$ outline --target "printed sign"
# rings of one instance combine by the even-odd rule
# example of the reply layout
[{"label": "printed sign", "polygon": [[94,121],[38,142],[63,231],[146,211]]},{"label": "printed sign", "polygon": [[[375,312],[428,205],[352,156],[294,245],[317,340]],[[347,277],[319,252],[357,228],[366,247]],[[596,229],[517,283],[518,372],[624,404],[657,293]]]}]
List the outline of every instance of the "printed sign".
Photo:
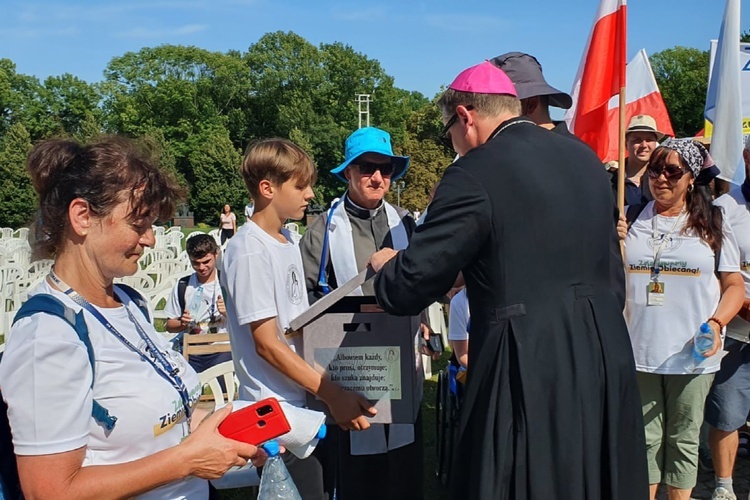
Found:
[{"label": "printed sign", "polygon": [[361,393],[368,399],[375,400],[386,398],[399,401],[402,397],[401,378],[400,348],[396,346],[378,346],[376,347],[359,347],[315,348],[314,357],[316,365],[325,367],[328,378],[343,388]]}]

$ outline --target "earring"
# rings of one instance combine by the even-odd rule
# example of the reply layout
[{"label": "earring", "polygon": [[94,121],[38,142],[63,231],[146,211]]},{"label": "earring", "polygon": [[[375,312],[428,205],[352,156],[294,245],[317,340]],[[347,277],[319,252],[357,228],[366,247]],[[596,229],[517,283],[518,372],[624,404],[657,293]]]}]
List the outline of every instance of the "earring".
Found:
[{"label": "earring", "polygon": [[86,234],[87,236],[88,231],[86,230],[82,230],[81,233],[81,235],[85,236]]},{"label": "earring", "polygon": [[691,193],[692,193],[694,189],[694,185],[692,184],[690,184],[688,188],[688,192]]}]

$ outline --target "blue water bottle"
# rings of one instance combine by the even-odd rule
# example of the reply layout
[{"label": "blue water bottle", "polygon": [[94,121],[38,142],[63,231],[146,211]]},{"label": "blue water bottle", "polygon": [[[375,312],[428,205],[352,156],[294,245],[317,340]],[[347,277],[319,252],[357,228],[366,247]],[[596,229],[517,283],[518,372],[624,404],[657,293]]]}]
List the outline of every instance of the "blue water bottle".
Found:
[{"label": "blue water bottle", "polygon": [[281,457],[278,441],[272,440],[264,444],[263,448],[267,454],[268,458],[263,466],[257,500],[302,500],[300,495]]},{"label": "blue water bottle", "polygon": [[703,322],[694,337],[693,348],[693,359],[692,370],[706,359],[706,353],[713,349],[714,345],[714,334],[707,322]]}]

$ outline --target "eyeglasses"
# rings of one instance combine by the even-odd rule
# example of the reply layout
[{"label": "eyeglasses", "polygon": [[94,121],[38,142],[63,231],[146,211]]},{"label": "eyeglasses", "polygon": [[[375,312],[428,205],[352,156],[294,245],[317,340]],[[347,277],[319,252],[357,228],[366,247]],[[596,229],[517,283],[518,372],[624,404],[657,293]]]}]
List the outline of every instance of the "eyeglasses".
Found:
[{"label": "eyeglasses", "polygon": [[671,180],[679,179],[684,175],[690,171],[690,169],[683,169],[681,166],[672,164],[662,165],[657,165],[649,164],[646,171],[649,177],[655,179],[659,177],[664,173],[666,179]]},{"label": "eyeglasses", "polygon": [[366,176],[372,176],[378,169],[383,177],[389,177],[393,175],[395,171],[395,167],[393,163],[383,163],[365,162],[355,164],[358,166],[360,174]]},{"label": "eyeglasses", "polygon": [[[453,150],[453,145],[451,136],[450,131],[451,127],[455,124],[458,118],[457,112],[454,113],[442,129],[440,133],[439,138],[442,144],[448,149]],[[464,107],[467,110],[472,110],[474,109],[473,105],[468,105]]]}]

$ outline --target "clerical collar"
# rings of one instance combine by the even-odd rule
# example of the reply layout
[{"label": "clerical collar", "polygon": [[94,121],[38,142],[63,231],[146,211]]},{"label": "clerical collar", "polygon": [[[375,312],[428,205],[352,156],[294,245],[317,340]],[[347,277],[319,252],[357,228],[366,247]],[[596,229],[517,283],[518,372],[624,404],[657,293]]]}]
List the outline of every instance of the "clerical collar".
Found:
[{"label": "clerical collar", "polygon": [[382,211],[385,205],[383,199],[377,208],[373,209],[368,209],[361,207],[352,201],[347,192],[344,200],[346,209],[351,213],[359,218],[366,219],[375,217],[378,213]]},{"label": "clerical collar", "polygon": [[516,125],[523,124],[530,124],[536,126],[534,122],[523,117],[516,117],[505,121],[500,124],[489,136],[488,141],[492,139],[501,133],[508,128]]}]

